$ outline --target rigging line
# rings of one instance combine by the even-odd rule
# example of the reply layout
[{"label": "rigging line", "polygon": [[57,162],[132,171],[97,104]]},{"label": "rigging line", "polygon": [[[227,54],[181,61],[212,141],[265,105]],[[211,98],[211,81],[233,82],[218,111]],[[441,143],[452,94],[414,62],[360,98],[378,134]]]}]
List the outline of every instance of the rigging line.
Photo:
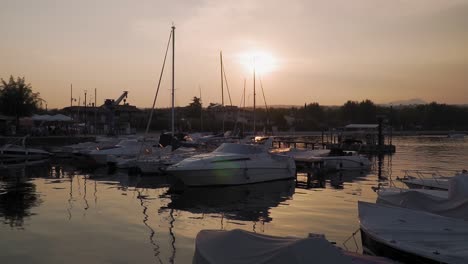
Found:
[{"label": "rigging line", "polygon": [[261,87],[262,92],[265,105],[265,107],[267,115],[267,122],[268,124],[269,116],[269,111],[266,100],[263,86],[262,82],[262,78],[260,76],[259,79]]},{"label": "rigging line", "polygon": [[230,105],[232,108],[232,102],[229,88],[227,79],[224,64],[222,68],[225,84],[226,84],[226,88],[228,93],[228,96],[230,101]]},{"label": "rigging line", "polygon": [[[159,92],[163,74],[165,68],[167,56],[171,41],[173,32],[173,30],[171,30],[167,45],[165,54],[162,66],[158,83],[157,88],[153,102],[145,132],[143,139],[147,139],[146,138],[148,134],[153,115],[156,102],[157,98]],[[139,160],[140,156],[145,144],[141,143],[140,149],[136,158],[136,160]]]},{"label": "rigging line", "polygon": [[167,56],[171,41],[172,37],[173,31],[171,30],[169,38],[167,45],[165,54],[164,58],[160,75],[157,88],[153,102],[152,107],[147,125],[145,133],[145,138],[147,136],[151,122],[154,110],[156,101],[160,88],[160,86],[164,70],[166,62]]},{"label": "rigging line", "polygon": [[140,201],[140,205],[143,209],[142,213],[144,217],[143,218],[143,223],[148,229],[150,231],[149,236],[149,241],[150,243],[153,247],[154,256],[158,259],[159,263],[163,263],[159,255],[160,255],[160,246],[156,243],[155,239],[156,231],[148,224],[149,216],[147,212],[148,210],[148,206],[144,203],[144,198],[139,188],[136,188],[136,192],[138,193],[137,199]]},{"label": "rigging line", "polygon": [[245,107],[245,93],[246,81],[244,78],[244,87],[243,92],[241,96],[241,100],[237,114],[237,115],[234,127],[234,133],[236,133],[237,125],[239,121],[240,113],[242,109],[243,103]]}]

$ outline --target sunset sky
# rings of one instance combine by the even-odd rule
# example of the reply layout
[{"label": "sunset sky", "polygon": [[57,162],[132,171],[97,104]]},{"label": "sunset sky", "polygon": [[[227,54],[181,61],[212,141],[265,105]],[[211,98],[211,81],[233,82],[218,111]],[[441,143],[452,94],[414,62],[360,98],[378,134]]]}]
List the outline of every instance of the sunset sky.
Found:
[{"label": "sunset sky", "polygon": [[[10,76],[24,76],[48,103],[49,108],[64,107],[70,105],[70,83],[74,83],[74,98],[84,99],[84,90],[88,90],[88,100],[94,100],[94,88],[98,89],[98,103],[102,105],[104,98],[116,98],[125,90],[129,91],[128,102],[139,107],[151,107],[172,22],[176,27],[176,105],[187,105],[201,88],[203,103],[221,102],[219,50],[223,51],[225,69],[234,106],[239,105],[245,77],[247,84],[247,104],[252,105],[252,85],[251,58],[256,54],[267,101],[271,105],[301,105],[305,103],[318,102],[323,105],[339,105],[348,100],[362,100],[367,98],[379,103],[413,98],[455,104],[468,104],[468,0],[331,0],[327,1],[299,0],[282,1],[276,0],[255,1],[249,0],[222,1],[216,0],[167,1],[153,0],[125,1],[121,0],[0,0],[0,77],[6,79]],[[156,107],[170,106],[171,67],[168,63]],[[261,90],[257,90],[258,102],[262,103]]]}]

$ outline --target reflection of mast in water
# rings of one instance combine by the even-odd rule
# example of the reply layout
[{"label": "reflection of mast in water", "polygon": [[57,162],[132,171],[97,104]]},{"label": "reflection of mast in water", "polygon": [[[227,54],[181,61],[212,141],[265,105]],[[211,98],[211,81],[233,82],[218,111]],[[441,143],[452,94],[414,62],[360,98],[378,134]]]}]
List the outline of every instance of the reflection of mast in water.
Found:
[{"label": "reflection of mast in water", "polygon": [[70,176],[70,184],[69,197],[68,201],[69,207],[67,209],[69,216],[68,220],[71,220],[72,216],[71,211],[73,207],[72,203],[73,195],[73,177],[75,176],[71,175]]},{"label": "reflection of mast in water", "polygon": [[149,229],[150,233],[149,237],[150,243],[154,246],[153,250],[154,252],[154,256],[157,257],[158,261],[162,264],[162,261],[159,255],[160,255],[160,246],[155,242],[154,237],[156,233],[154,229],[148,224],[149,216],[147,213],[148,208],[145,204],[144,201],[144,197],[141,192],[138,188],[136,188],[137,194],[137,198],[138,200],[139,198],[141,207],[143,207],[143,211],[142,212],[144,216],[143,220],[143,224]]},{"label": "reflection of mast in water", "polygon": [[224,218],[224,213],[221,213],[221,230],[224,230],[223,222]]},{"label": "reflection of mast in water", "polygon": [[169,214],[171,218],[171,221],[168,223],[170,224],[169,229],[169,233],[172,239],[171,244],[173,251],[171,256],[169,260],[170,263],[174,263],[176,253],[175,240],[175,235],[173,231],[175,219],[174,216],[174,209],[171,208]]},{"label": "reflection of mast in water", "polygon": [[[84,192],[83,199],[85,203],[85,207],[84,209],[85,211],[89,209],[89,205],[87,199],[86,200],[87,192],[87,178],[88,177],[84,176]],[[86,213],[84,213],[84,214],[85,215]]]},{"label": "reflection of mast in water", "polygon": [[260,217],[259,221],[253,221],[253,224],[252,229],[254,233],[257,233],[257,223],[260,222],[261,226],[260,225],[261,229],[260,231],[263,233],[264,233],[264,227],[265,223],[262,217],[261,219]]},{"label": "reflection of mast in water", "polygon": [[77,180],[78,186],[78,192],[81,197],[81,187],[80,180],[79,176]]},{"label": "reflection of mast in water", "polygon": [[97,182],[98,181],[94,180],[94,191],[93,196],[94,194],[94,201],[96,207],[97,205]]}]

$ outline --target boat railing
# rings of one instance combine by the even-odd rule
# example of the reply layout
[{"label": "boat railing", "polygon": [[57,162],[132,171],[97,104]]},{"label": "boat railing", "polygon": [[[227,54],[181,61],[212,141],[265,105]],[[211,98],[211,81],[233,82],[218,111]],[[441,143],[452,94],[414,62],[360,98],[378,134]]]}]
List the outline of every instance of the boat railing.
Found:
[{"label": "boat railing", "polygon": [[434,180],[438,184],[441,179],[445,179],[449,178],[458,173],[460,173],[460,170],[449,170],[445,169],[447,170],[403,170],[404,175],[403,178],[396,178],[401,180],[401,179],[405,180],[410,179],[419,179],[424,182],[424,181],[429,179]]},{"label": "boat railing", "polygon": [[4,145],[19,146],[26,148],[26,140],[29,135],[25,135],[27,136],[14,138],[10,141],[11,140]]}]

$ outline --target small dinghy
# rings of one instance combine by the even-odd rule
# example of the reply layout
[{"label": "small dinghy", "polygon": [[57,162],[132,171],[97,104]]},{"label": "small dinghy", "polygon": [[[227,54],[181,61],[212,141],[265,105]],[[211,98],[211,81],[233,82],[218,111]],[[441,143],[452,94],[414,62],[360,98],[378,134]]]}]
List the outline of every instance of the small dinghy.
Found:
[{"label": "small dinghy", "polygon": [[468,220],[468,177],[462,175],[458,175],[449,180],[449,190],[445,191],[418,189],[409,189],[387,188],[379,190],[378,195],[377,203],[407,208],[415,210],[419,210],[450,217],[458,218]]},{"label": "small dinghy", "polygon": [[365,170],[370,168],[371,164],[370,160],[354,151],[330,150],[326,149],[322,150],[320,149],[316,150],[294,149],[296,148],[287,150],[281,153],[288,156],[292,158],[297,162],[307,162],[305,163],[311,162],[322,161],[325,168],[332,171],[355,170]]},{"label": "small dinghy", "polygon": [[321,235],[311,235],[307,238],[287,237],[280,237],[254,233],[242,230],[236,229],[231,231],[217,230],[203,230],[199,232],[196,238],[196,246],[192,264],[234,264],[267,263],[274,264],[278,263],[301,264],[324,264],[332,263],[336,264],[379,263],[381,264],[392,263],[383,258],[379,258],[354,254],[341,250],[333,245]]},{"label": "small dinghy", "polygon": [[384,256],[407,263],[451,263],[455,264],[468,263],[468,222],[463,220],[441,216],[425,212],[390,206],[377,204],[373,204],[359,201],[358,206],[362,240],[364,251],[374,255]]}]

